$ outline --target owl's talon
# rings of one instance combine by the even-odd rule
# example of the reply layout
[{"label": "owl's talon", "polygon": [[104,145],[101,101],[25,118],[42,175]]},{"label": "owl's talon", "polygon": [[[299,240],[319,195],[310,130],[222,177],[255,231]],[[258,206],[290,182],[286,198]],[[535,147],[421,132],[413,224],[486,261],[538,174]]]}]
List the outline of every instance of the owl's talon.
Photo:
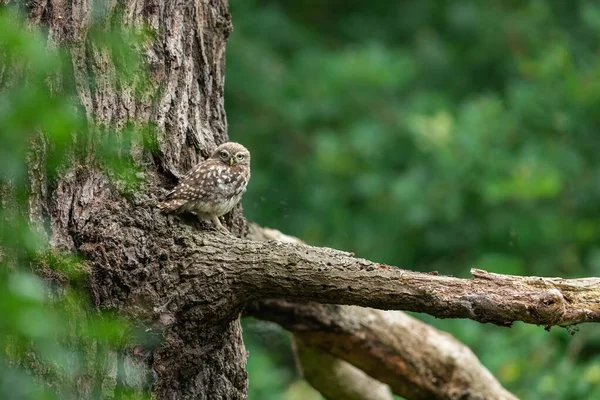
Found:
[{"label": "owl's talon", "polygon": [[215,217],[212,219],[213,221],[214,226],[218,232],[222,233],[227,236],[231,237],[235,237],[220,221],[219,217]]},{"label": "owl's talon", "polygon": [[220,231],[224,231],[228,232],[228,231],[222,224],[218,217],[219,216],[212,216],[211,219],[215,227]]},{"label": "owl's talon", "polygon": [[234,235],[228,230],[220,230],[222,231],[218,231],[228,237],[231,237],[232,238],[236,236]]}]

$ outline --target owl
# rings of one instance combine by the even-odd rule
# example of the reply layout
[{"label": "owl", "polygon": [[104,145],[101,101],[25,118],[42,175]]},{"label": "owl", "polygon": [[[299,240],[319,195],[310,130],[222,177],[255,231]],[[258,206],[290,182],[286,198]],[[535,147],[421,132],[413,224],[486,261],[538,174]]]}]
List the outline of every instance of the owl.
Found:
[{"label": "owl", "polygon": [[226,228],[221,224],[219,217],[231,211],[240,200],[250,179],[250,152],[240,144],[232,142],[228,142],[219,146],[208,159],[199,163],[187,173],[167,196],[166,200],[157,205],[164,212],[193,212],[201,219],[210,219],[218,230],[227,232]]}]

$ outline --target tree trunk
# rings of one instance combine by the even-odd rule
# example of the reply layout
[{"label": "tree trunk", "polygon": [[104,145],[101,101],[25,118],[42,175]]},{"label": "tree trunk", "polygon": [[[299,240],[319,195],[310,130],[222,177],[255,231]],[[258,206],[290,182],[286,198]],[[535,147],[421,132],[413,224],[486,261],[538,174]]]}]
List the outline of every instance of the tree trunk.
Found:
[{"label": "tree trunk", "polygon": [[[27,4],[28,19],[48,33],[48,46],[64,45],[70,53],[77,94],[92,127],[105,129],[90,129],[92,136],[109,131],[115,146],[127,149],[138,165],[156,164],[147,174],[143,193],[161,193],[156,187],[173,185],[174,179],[164,183],[163,177],[177,177],[206,156],[220,143],[228,141],[223,95],[225,59],[225,45],[232,28],[227,0],[172,1],[140,0],[101,3],[51,0]],[[41,209],[50,221],[52,243],[57,248],[82,252],[93,268],[90,286],[95,304],[101,308],[127,309],[130,315],[149,321],[160,321],[164,325],[153,328],[163,335],[161,349],[154,354],[153,366],[156,377],[153,386],[154,394],[163,399],[245,399],[247,389],[246,358],[238,315],[243,303],[234,293],[225,296],[214,287],[206,286],[206,298],[187,299],[185,307],[172,316],[147,312],[161,304],[167,309],[170,296],[185,295],[186,287],[179,286],[175,277],[185,273],[187,265],[185,257],[176,260],[170,248],[177,245],[185,254],[185,245],[198,225],[182,227],[170,218],[157,219],[152,210],[156,199],[142,193],[125,200],[117,185],[90,164],[71,168],[50,192],[36,190],[31,192],[41,194],[30,202],[31,219],[42,220]],[[110,18],[128,28],[148,27],[155,34],[154,39],[146,44],[145,52],[153,86],[151,95],[139,96],[117,77],[116,62],[107,51],[95,45],[89,38],[91,26],[95,24],[105,29]],[[131,122],[154,125],[157,147],[151,157],[142,146],[124,135],[123,128]],[[238,210],[229,226],[237,233],[245,228]],[[32,178],[32,188],[45,186],[44,176]]]}]

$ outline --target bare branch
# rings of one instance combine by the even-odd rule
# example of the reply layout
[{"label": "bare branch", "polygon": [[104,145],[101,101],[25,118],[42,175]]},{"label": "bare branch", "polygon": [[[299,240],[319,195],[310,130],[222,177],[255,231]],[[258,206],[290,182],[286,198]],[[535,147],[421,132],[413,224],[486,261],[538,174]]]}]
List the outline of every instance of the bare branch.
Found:
[{"label": "bare branch", "polygon": [[506,391],[468,348],[451,336],[401,312],[376,310],[351,306],[325,305],[313,303],[300,303],[281,300],[268,300],[254,303],[247,309],[247,313],[258,318],[276,322],[307,344],[349,362],[374,378],[389,385],[395,394],[411,399],[516,399],[513,395]]},{"label": "bare branch", "polygon": [[393,400],[392,395],[388,386],[372,378],[362,371],[347,362],[326,353],[304,341],[301,336],[294,336],[296,358],[305,379],[327,399],[338,400]]},{"label": "bare branch", "polygon": [[299,244],[270,241],[265,243],[235,241],[226,247],[246,248],[235,261],[249,296],[255,298],[282,298],[311,300],[323,303],[343,304],[426,313],[439,318],[467,318],[484,323],[490,322],[502,326],[511,326],[513,322],[518,321],[550,327],[600,321],[600,278],[571,279],[509,276],[472,269],[473,278],[466,279],[409,271],[355,257],[351,253]]}]

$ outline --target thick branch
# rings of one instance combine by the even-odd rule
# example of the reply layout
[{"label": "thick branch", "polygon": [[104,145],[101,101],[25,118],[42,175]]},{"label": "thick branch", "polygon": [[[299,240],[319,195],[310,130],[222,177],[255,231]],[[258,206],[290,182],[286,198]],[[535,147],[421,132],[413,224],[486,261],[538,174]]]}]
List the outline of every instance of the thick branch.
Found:
[{"label": "thick branch", "polygon": [[270,300],[253,303],[246,312],[258,318],[276,322],[291,332],[306,345],[310,345],[351,363],[379,381],[388,384],[394,393],[410,399],[516,399],[513,395],[506,391],[468,348],[451,336],[401,312],[376,310],[351,306],[325,305],[313,303],[299,303],[282,300]]},{"label": "thick branch", "polygon": [[305,379],[327,399],[336,400],[392,400],[392,395],[388,386],[370,377],[366,373],[347,362],[326,353],[304,341],[301,335],[294,335],[295,353],[297,361]]},{"label": "thick branch", "polygon": [[473,278],[466,279],[409,271],[355,257],[350,253],[298,244],[274,242],[261,243],[232,239],[225,246],[228,250],[235,248],[239,249],[234,260],[226,260],[234,263],[249,297],[260,298],[281,298],[311,300],[320,302],[419,312],[426,313],[439,318],[467,318],[484,323],[489,322],[503,326],[509,326],[515,321],[547,326],[565,326],[587,322],[600,322],[600,278],[572,279],[508,276],[472,269]]}]

